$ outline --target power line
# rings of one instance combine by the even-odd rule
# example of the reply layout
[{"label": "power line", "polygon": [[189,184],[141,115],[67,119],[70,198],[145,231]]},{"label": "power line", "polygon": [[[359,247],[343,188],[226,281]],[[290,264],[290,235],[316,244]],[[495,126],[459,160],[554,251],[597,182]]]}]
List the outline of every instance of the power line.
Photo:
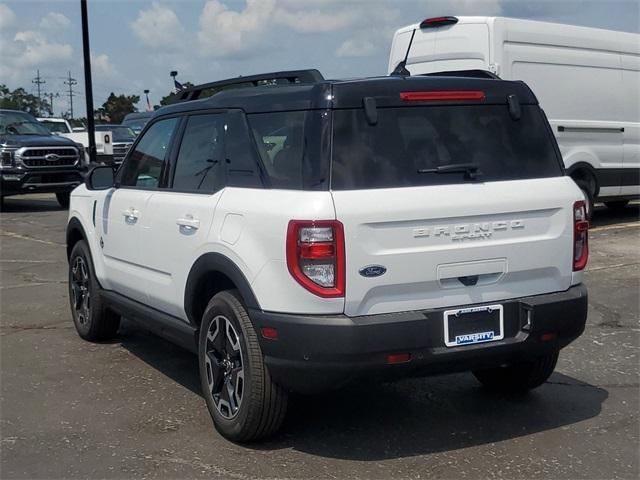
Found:
[{"label": "power line", "polygon": [[42,104],[41,93],[41,85],[46,83],[46,81],[42,79],[41,75],[40,77],[39,68],[37,71],[37,76],[31,82],[37,86],[37,94],[39,102],[38,101],[38,106],[37,110],[39,115],[41,115],[41,113],[40,108]]},{"label": "power line", "polygon": [[73,86],[77,84],[78,83],[76,79],[72,78],[70,70],[68,73],[68,77],[64,82],[65,85],[68,85],[69,89],[69,91],[67,95],[69,97],[70,107],[70,116],[73,120],[73,97],[76,95],[73,90]]}]

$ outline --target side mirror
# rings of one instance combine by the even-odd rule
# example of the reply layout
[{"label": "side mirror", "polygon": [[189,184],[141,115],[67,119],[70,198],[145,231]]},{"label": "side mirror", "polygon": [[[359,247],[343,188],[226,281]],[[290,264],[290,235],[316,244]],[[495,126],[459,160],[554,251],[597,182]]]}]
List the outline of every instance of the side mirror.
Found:
[{"label": "side mirror", "polygon": [[104,165],[102,166],[96,166],[89,171],[86,177],[85,184],[89,190],[105,190],[113,187],[115,183],[115,177],[113,167]]}]

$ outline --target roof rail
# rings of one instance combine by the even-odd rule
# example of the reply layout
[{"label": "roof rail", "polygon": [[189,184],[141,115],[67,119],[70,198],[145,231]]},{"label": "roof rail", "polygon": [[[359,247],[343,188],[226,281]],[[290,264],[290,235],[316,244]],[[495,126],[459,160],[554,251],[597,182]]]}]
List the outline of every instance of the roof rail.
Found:
[{"label": "roof rail", "polygon": [[418,76],[443,76],[460,77],[479,78],[492,79],[496,79],[500,80],[499,76],[491,72],[486,70],[475,69],[473,70],[447,71],[435,72],[425,74],[421,74]]},{"label": "roof rail", "polygon": [[320,82],[325,79],[317,69],[308,69],[306,70],[297,70],[266,73],[248,76],[243,76],[197,85],[180,91],[172,96],[169,103],[175,103],[195,100],[201,97],[208,97],[227,89],[236,88],[255,87],[267,85],[300,84],[311,84]]}]

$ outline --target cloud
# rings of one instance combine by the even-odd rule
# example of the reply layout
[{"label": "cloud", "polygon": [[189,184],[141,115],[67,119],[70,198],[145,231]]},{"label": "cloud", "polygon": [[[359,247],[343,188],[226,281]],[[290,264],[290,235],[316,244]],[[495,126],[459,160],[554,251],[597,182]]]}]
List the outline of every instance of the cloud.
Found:
[{"label": "cloud", "polygon": [[91,60],[92,74],[98,77],[108,78],[112,78],[118,76],[118,71],[111,61],[107,54],[91,54]]},{"label": "cloud", "polygon": [[69,19],[65,15],[58,13],[54,12],[50,12],[40,20],[40,28],[54,32],[65,29],[69,27],[71,23]]},{"label": "cloud", "polygon": [[4,30],[10,27],[14,24],[15,20],[15,14],[8,6],[3,3],[0,3],[0,30]]},{"label": "cloud", "polygon": [[204,55],[216,57],[227,57],[249,49],[255,46],[259,41],[258,35],[267,30],[276,4],[275,0],[247,0],[244,10],[238,12],[230,9],[218,0],[209,0],[205,5],[199,20],[200,29],[198,33],[198,40]]},{"label": "cloud", "polygon": [[374,55],[378,50],[374,42],[365,38],[355,39],[357,38],[351,38],[346,40],[340,45],[336,51],[336,55],[339,57],[361,57]]},{"label": "cloud", "polygon": [[136,36],[141,40],[144,45],[158,49],[179,49],[184,43],[184,29],[179,19],[176,14],[170,7],[153,2],[151,8],[147,10],[140,10],[137,19],[131,23],[131,28]]},{"label": "cloud", "polygon": [[48,40],[41,32],[33,31],[22,31],[15,34],[13,45],[9,47],[13,52],[13,63],[18,66],[29,67],[53,64],[62,61],[66,61],[72,59],[73,50],[70,44],[56,43]]}]

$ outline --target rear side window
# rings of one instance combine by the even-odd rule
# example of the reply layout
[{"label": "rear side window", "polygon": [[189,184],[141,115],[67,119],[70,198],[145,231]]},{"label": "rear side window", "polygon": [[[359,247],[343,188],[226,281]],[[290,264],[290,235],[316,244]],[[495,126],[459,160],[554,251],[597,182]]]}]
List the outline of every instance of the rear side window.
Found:
[{"label": "rear side window", "polygon": [[210,114],[189,116],[180,147],[176,163],[173,181],[173,189],[183,191],[194,191],[211,193],[219,189],[222,184],[221,172],[224,159],[224,114]]},{"label": "rear side window", "polygon": [[159,186],[160,178],[164,162],[167,155],[171,140],[176,128],[178,122],[178,118],[169,118],[155,123],[146,131],[144,135],[137,144],[135,149],[128,158],[123,168],[121,180],[121,185],[126,186],[132,186],[144,188],[155,188]]},{"label": "rear side window", "polygon": [[315,190],[328,189],[329,141],[329,114],[325,111],[292,111],[290,112],[281,112],[253,114],[247,116],[264,169],[273,188]]},{"label": "rear side window", "polygon": [[484,105],[480,106],[444,106],[385,108],[378,108],[378,121],[375,126],[368,123],[362,109],[334,111],[333,137],[332,189],[356,189],[387,188],[462,183],[469,181],[464,172],[434,173],[438,167],[457,164],[471,164],[478,167],[478,181],[482,182],[559,176],[563,174],[550,131],[543,115],[538,106],[522,105],[522,118],[516,121],[511,118],[506,105]]}]

